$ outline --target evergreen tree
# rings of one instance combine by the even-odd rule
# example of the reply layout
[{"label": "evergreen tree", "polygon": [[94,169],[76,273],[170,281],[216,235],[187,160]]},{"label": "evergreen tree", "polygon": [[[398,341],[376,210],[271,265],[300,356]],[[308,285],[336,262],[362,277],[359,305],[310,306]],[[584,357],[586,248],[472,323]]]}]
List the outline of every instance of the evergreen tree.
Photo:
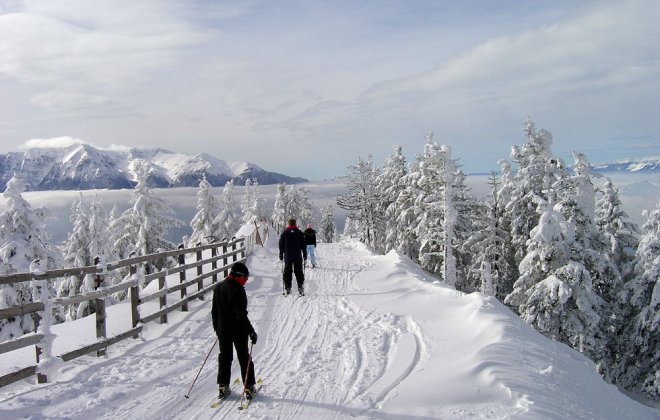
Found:
[{"label": "evergreen tree", "polygon": [[222,204],[219,212],[213,223],[217,226],[216,237],[221,240],[229,240],[234,237],[239,228],[239,224],[235,210],[236,205],[233,196],[233,181],[226,181],[223,191]]},{"label": "evergreen tree", "polygon": [[277,187],[277,191],[274,206],[273,212],[271,217],[271,221],[275,227],[277,233],[279,234],[286,228],[287,220],[288,220],[286,206],[286,191],[287,191],[285,183],[280,183]]},{"label": "evergreen tree", "polygon": [[620,304],[624,326],[619,346],[620,361],[616,369],[616,381],[628,389],[643,392],[655,400],[660,397],[660,259],[660,199],[655,210],[642,213],[646,220],[641,229],[642,233],[636,253],[633,277],[626,283],[620,296]]},{"label": "evergreen tree", "polygon": [[[91,242],[89,217],[84,209],[83,196],[81,192],[78,200],[72,205],[70,219],[72,223],[72,231],[69,235],[65,245],[65,252],[64,261],[65,267],[82,267],[94,265],[93,258],[90,247]],[[57,291],[57,296],[62,297],[73,296],[82,293],[94,290],[93,276],[85,275],[82,279],[75,275],[64,278],[59,284]],[[79,303],[70,305],[64,308],[64,315],[66,320],[69,321],[83,317],[92,313],[94,309],[87,301]]]},{"label": "evergreen tree", "polygon": [[420,245],[417,233],[418,215],[415,205],[417,197],[417,190],[416,183],[418,168],[418,163],[413,161],[408,172],[403,178],[403,186],[395,202],[394,213],[394,231],[397,233],[391,232],[387,239],[388,243],[395,244],[398,251],[407,256],[413,261],[418,262]]},{"label": "evergreen tree", "polygon": [[524,132],[528,140],[522,147],[512,146],[511,158],[519,166],[509,190],[509,200],[506,205],[507,215],[510,221],[512,241],[513,246],[516,251],[516,260],[518,264],[526,254],[526,242],[532,229],[538,224],[539,215],[535,210],[535,197],[547,198],[545,192],[551,190],[557,181],[565,177],[564,162],[553,155],[551,150],[552,140],[552,134],[544,129],[536,130],[534,123],[528,119],[525,123]]},{"label": "evergreen tree", "polygon": [[214,223],[219,211],[219,206],[215,198],[210,190],[211,186],[204,176],[199,185],[199,190],[197,193],[197,204],[196,206],[197,212],[190,223],[193,231],[188,241],[187,247],[193,247],[199,243],[206,244],[214,242],[216,238],[215,235],[218,230],[218,225]]},{"label": "evergreen tree", "polygon": [[330,243],[334,242],[336,237],[336,227],[334,219],[333,209],[333,205],[327,205],[322,208],[322,214],[320,235],[323,242]]},{"label": "evergreen tree", "polygon": [[506,227],[502,227],[502,212],[503,207],[500,202],[499,194],[501,190],[495,173],[491,173],[490,179],[491,193],[490,200],[478,207],[479,211],[473,211],[475,228],[470,236],[462,245],[462,254],[473,253],[471,265],[466,278],[466,285],[460,289],[468,293],[478,290],[484,291],[484,282],[488,282],[488,295],[494,296],[501,301],[513,290],[513,278],[511,273],[514,272],[513,266],[513,256],[508,249],[509,233]]},{"label": "evergreen tree", "polygon": [[[146,185],[146,173],[142,170],[138,178],[138,182],[131,196],[129,207],[122,215],[124,227],[124,233],[118,240],[117,246],[127,249],[131,249],[139,255],[146,255],[158,252],[162,250],[170,250],[175,248],[174,244],[165,238],[170,228],[183,226],[183,222],[171,216],[173,211],[163,199],[157,197],[151,189]],[[145,264],[145,275],[154,272],[155,268],[150,264]]]},{"label": "evergreen tree", "polygon": [[595,223],[606,239],[607,248],[606,253],[611,256],[612,260],[619,269],[623,278],[628,278],[632,271],[632,264],[638,244],[638,240],[639,228],[634,223],[630,222],[628,214],[623,210],[618,191],[608,178],[601,188],[602,196],[596,203],[596,216]]},{"label": "evergreen tree", "polygon": [[527,245],[528,253],[520,264],[520,278],[515,282],[513,292],[506,297],[505,303],[518,307],[521,317],[541,333],[549,337],[567,344],[598,362],[603,361],[606,336],[603,330],[603,315],[605,302],[594,292],[591,277],[584,265],[571,259],[571,248],[575,241],[574,229],[554,207],[554,195],[548,191],[549,201],[537,197],[540,216],[538,225],[532,231]]},{"label": "evergreen tree", "polygon": [[[7,183],[6,189],[3,194],[6,201],[5,209],[0,215],[0,274],[5,275],[21,272],[28,272],[32,261],[40,258],[43,269],[53,269],[59,258],[55,249],[47,244],[48,237],[45,224],[46,220],[52,217],[51,213],[43,208],[34,209],[22,196],[26,189],[24,182],[18,175],[14,175]],[[0,309],[6,309],[13,306],[19,306],[33,302],[32,289],[28,282],[11,285],[0,285]],[[29,315],[0,320],[0,342],[16,337],[33,330],[35,325]]]},{"label": "evergreen tree", "polygon": [[380,172],[375,179],[375,188],[378,192],[377,214],[382,215],[377,221],[375,227],[379,241],[375,246],[376,251],[384,253],[397,248],[397,240],[396,217],[398,213],[396,203],[398,197],[401,191],[404,187],[403,181],[406,174],[406,162],[402,152],[401,146],[396,146],[392,155],[387,158]]}]

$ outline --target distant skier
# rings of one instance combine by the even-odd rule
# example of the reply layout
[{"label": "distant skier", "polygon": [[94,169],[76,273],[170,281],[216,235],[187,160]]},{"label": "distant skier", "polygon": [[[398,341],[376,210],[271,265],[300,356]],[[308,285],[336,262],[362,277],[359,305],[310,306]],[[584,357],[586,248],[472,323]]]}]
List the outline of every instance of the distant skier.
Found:
[{"label": "distant skier", "polygon": [[242,262],[236,262],[231,268],[229,275],[222,281],[216,285],[213,291],[212,312],[212,321],[220,346],[220,351],[218,359],[219,365],[217,380],[219,387],[219,398],[224,398],[231,393],[230,388],[231,365],[233,358],[233,347],[235,347],[241,370],[241,374],[245,388],[245,396],[249,401],[256,393],[255,386],[254,363],[249,360],[248,337],[254,345],[257,341],[257,335],[247,315],[247,296],[244,288],[249,276],[249,270]]},{"label": "distant skier", "polygon": [[317,267],[316,266],[316,256],[315,252],[316,244],[316,231],[313,229],[311,224],[307,224],[307,229],[302,233],[304,233],[307,246],[307,254],[311,262],[313,268]]},{"label": "distant skier", "polygon": [[298,288],[300,295],[304,295],[304,279],[303,264],[306,263],[307,255],[305,236],[297,227],[295,219],[289,219],[287,227],[281,235],[279,241],[279,259],[284,261],[283,279],[287,295],[291,293],[292,277],[292,270],[296,277]]}]

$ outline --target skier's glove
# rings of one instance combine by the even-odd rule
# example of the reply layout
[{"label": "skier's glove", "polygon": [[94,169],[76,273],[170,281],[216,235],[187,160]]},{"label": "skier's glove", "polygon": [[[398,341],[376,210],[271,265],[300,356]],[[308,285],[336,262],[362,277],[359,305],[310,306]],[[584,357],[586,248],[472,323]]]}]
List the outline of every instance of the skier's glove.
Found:
[{"label": "skier's glove", "polygon": [[253,332],[249,334],[249,337],[253,345],[257,343],[257,333],[255,332]]}]

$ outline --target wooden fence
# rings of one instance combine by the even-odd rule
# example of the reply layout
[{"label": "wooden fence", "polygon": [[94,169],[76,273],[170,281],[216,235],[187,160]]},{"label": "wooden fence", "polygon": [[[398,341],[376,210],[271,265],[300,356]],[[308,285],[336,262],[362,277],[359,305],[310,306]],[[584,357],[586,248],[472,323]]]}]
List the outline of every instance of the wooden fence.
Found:
[{"label": "wooden fence", "polygon": [[[226,242],[221,242],[185,249],[182,244],[175,250],[130,258],[110,263],[104,267],[99,265],[65,269],[52,270],[39,273],[19,273],[0,277],[0,285],[27,282],[48,282],[65,277],[76,276],[82,280],[88,274],[95,275],[96,287],[94,291],[61,298],[50,298],[49,302],[37,301],[23,305],[0,310],[0,320],[29,315],[35,320],[34,332],[0,343],[0,355],[29,346],[35,346],[37,364],[46,344],[44,334],[38,332],[41,316],[46,306],[56,305],[63,306],[76,304],[87,301],[93,301],[95,309],[97,342],[56,356],[66,362],[87,354],[96,352],[97,356],[104,355],[107,347],[128,338],[137,338],[145,323],[157,320],[161,323],[167,323],[167,314],[175,310],[188,311],[188,301],[199,299],[212,290],[220,273],[224,279],[234,261],[245,261],[249,250],[246,245],[252,246],[254,239],[251,235]],[[120,291],[128,291],[129,306],[131,311],[132,328],[115,336],[107,337],[106,330],[106,316],[105,298]],[[47,377],[38,372],[36,364],[15,371],[0,377],[0,387],[4,386],[36,374],[39,383],[47,382]],[[104,278],[107,272],[123,269],[131,274],[121,283],[109,286],[104,286]],[[159,310],[147,316],[140,317],[139,306],[147,302],[159,300]],[[148,295],[140,295],[140,282],[148,283],[158,280],[158,291]],[[141,266],[148,263],[158,268],[156,272],[145,275],[134,275],[141,272]],[[166,276],[179,273],[179,282],[176,286],[168,287],[166,283]],[[168,305],[168,296],[180,291],[179,299]],[[186,270],[196,269],[196,277],[187,279]],[[168,268],[167,260],[174,259],[179,263],[172,268]],[[211,257],[203,259],[204,250],[211,250]],[[210,283],[204,284],[204,279],[212,278]],[[210,264],[210,270],[205,271]]]}]

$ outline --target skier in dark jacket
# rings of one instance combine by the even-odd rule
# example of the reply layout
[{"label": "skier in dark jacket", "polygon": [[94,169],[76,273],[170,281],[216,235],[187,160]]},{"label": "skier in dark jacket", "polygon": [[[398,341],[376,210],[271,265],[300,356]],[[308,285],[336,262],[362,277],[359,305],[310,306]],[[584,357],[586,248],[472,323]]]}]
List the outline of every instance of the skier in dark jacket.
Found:
[{"label": "skier in dark jacket", "polygon": [[242,262],[236,262],[231,268],[229,275],[222,281],[216,285],[213,291],[212,312],[213,326],[220,345],[220,351],[218,359],[219,365],[217,380],[219,387],[219,398],[224,398],[230,394],[230,386],[231,366],[233,359],[233,347],[235,347],[241,370],[241,376],[244,381],[245,397],[250,400],[255,392],[255,385],[254,364],[249,360],[248,337],[254,345],[257,341],[257,335],[247,315],[247,297],[244,286],[249,276],[249,270]]},{"label": "skier in dark jacket", "polygon": [[307,254],[311,262],[313,268],[317,267],[316,266],[316,258],[315,249],[317,244],[316,241],[316,231],[313,229],[311,224],[307,224],[307,229],[302,233],[304,233],[307,246]]},{"label": "skier in dark jacket", "polygon": [[303,263],[306,262],[307,256],[306,244],[304,234],[297,228],[295,219],[289,219],[287,227],[281,235],[279,241],[279,259],[284,261],[284,269],[283,278],[287,296],[291,293],[292,277],[292,270],[295,274],[300,295],[304,295],[304,280]]}]

